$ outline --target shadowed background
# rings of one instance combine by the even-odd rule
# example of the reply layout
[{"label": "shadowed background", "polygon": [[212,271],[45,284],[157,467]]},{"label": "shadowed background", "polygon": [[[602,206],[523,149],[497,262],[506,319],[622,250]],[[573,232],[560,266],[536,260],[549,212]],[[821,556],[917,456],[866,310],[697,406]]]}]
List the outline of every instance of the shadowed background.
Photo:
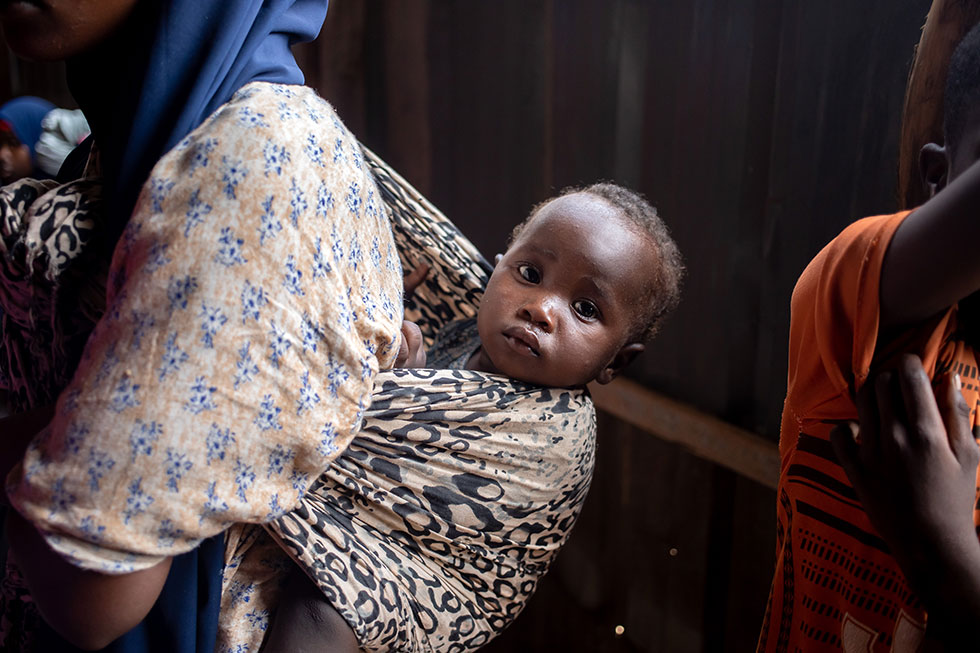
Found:
[{"label": "shadowed background", "polygon": [[[895,211],[899,131],[908,69],[930,4],[929,0],[503,0],[480,2],[462,0],[333,0],[320,39],[296,49],[308,83],[332,102],[353,132],[454,220],[489,258],[502,249],[509,231],[533,205],[566,186],[610,178],[642,192],[658,207],[684,254],[688,270],[681,306],[628,375],[634,382],[756,434],[774,448],[784,394],[790,295],[797,276],[819,248],[856,217]],[[607,415],[601,413],[598,458],[593,488],[573,537],[521,617],[486,651],[747,651],[755,646],[772,572],[775,531],[774,490]],[[20,62],[3,53],[0,100],[30,92],[71,107],[60,67]]]}]

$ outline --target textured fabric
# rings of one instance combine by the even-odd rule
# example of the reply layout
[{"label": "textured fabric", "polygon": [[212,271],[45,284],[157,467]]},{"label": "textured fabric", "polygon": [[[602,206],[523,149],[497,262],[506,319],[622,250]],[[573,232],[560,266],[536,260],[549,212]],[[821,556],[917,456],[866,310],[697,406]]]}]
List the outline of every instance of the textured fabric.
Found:
[{"label": "textured fabric", "polygon": [[[453,370],[406,369],[381,372],[362,430],[306,494],[299,509],[267,525],[267,530],[304,569],[353,629],[363,650],[384,652],[473,651],[487,643],[518,615],[572,529],[589,487],[594,462],[595,422],[591,401],[583,390],[547,389],[480,372]],[[256,617],[268,614],[279,599],[275,572],[255,577],[248,570],[275,569],[267,546],[238,547],[233,569],[227,570],[219,650],[257,650],[266,622]]]},{"label": "textured fabric", "polygon": [[[583,392],[541,389],[474,372],[430,372],[382,372],[386,381],[375,397],[375,408],[388,407],[372,417],[376,426],[358,434],[359,447],[347,448],[352,458],[331,466],[361,479],[357,482],[323,476],[316,486],[329,496],[310,497],[289,522],[291,530],[279,538],[313,574],[320,558],[312,555],[325,533],[338,537],[347,520],[331,503],[378,501],[378,519],[370,528],[347,530],[364,538],[349,545],[363,553],[382,551],[399,520],[403,529],[417,522],[404,509],[417,504],[419,518],[429,511],[425,527],[430,529],[418,553],[404,548],[405,566],[445,591],[440,595],[399,585],[392,605],[385,591],[400,574],[401,565],[382,558],[370,573],[387,582],[372,585],[361,564],[349,569],[353,585],[322,574],[317,579],[343,592],[330,595],[366,646],[386,650],[451,650],[476,647],[490,639],[516,616],[570,530],[587,489],[592,467],[594,424],[591,403]],[[368,151],[364,163],[354,150],[344,146],[329,151],[330,164],[365,165],[379,181],[380,195],[367,194],[354,204],[367,216],[383,202],[389,208],[404,267],[409,268],[424,260],[434,269],[405,314],[420,323],[429,345],[442,323],[475,314],[490,267],[456,228]],[[212,210],[204,215],[191,211],[197,168],[209,168],[221,177],[214,194],[220,198],[228,184],[214,150],[194,147],[222,130],[222,120],[252,122],[249,112],[234,113],[234,105],[159,164],[164,171],[175,159],[189,166],[180,176],[153,175],[133,224],[119,248],[110,279],[110,313],[126,313],[114,303],[145,265],[154,249],[166,258],[179,251],[184,229],[200,235],[215,212],[215,197],[198,195]],[[267,628],[278,597],[275,590],[293,561],[262,528],[240,523],[228,530],[222,606],[222,651],[253,650]],[[205,462],[167,474],[169,455],[163,469],[157,470],[156,483],[166,479],[165,490],[143,509],[174,511],[173,498],[184,498],[194,475],[217,473]],[[374,248],[355,248],[324,228],[320,252],[330,251],[325,261],[336,268],[342,260],[375,265]],[[226,239],[222,257],[232,261],[237,254],[250,261],[265,226],[257,227],[250,243],[237,242],[250,228],[245,211],[232,227],[234,238]],[[170,231],[171,239],[147,238],[147,227],[162,228],[152,209],[155,190],[162,188],[161,210],[180,217]],[[115,550],[106,550],[105,530],[99,545],[82,553],[99,564],[132,565],[138,556],[127,554],[121,563]],[[60,514],[54,521],[91,516],[76,512],[80,492],[58,495],[69,500],[64,516],[58,503],[36,504],[42,514]],[[404,465],[405,487],[392,486],[387,499],[376,491],[393,465]],[[299,215],[300,225],[314,213],[313,206],[335,208],[341,196],[318,194]],[[283,149],[264,149],[261,185],[265,176],[280,175],[275,165]],[[190,322],[197,350],[206,350],[203,340],[211,330],[203,327],[205,314]],[[268,106],[254,104],[269,95],[263,85],[256,85],[263,92],[239,97],[258,113],[270,115]],[[160,356],[145,386],[180,394],[171,383],[160,383],[154,374],[166,361]],[[288,257],[270,256],[277,283],[285,285]],[[248,496],[262,484],[274,484],[278,477],[260,465]],[[159,453],[165,449],[174,429],[164,429],[156,441],[139,441]],[[128,509],[133,520],[146,518],[125,495],[119,506],[123,522]],[[380,605],[388,619],[382,628],[363,610],[372,604]],[[141,248],[148,253],[132,265],[121,264]],[[274,238],[290,234],[287,219],[282,219]],[[90,467],[75,466],[75,472],[91,483]],[[118,373],[126,361],[112,362],[106,374]],[[459,422],[459,428],[440,431],[448,418]],[[95,437],[80,442],[80,451],[91,450]],[[308,277],[315,276],[314,267],[296,266]],[[330,510],[332,521],[320,522],[316,516]],[[386,255],[384,269],[401,267]],[[226,482],[237,496],[238,477]],[[59,446],[71,447],[70,434],[65,434]],[[127,439],[120,447],[128,454],[134,443]],[[183,413],[185,400],[178,396],[177,415]],[[401,461],[400,455],[414,449],[411,461]],[[365,305],[357,323],[373,313]],[[168,483],[174,476],[180,490],[173,492]],[[77,548],[85,544],[75,535],[70,546]],[[225,338],[230,319],[217,330]],[[263,133],[264,126],[254,124],[248,131]],[[296,150],[287,148],[290,162],[295,163]],[[162,342],[170,329],[163,328],[157,340]],[[82,369],[93,369],[97,363],[87,360]],[[186,197],[186,202],[174,201],[174,193]],[[274,246],[258,243],[265,254]],[[49,435],[44,447],[59,442]],[[418,433],[425,432],[427,442],[418,442]],[[119,414],[144,407],[126,406]],[[182,353],[194,353],[177,341]],[[218,332],[209,334],[217,348]],[[174,187],[157,181],[172,178]],[[316,428],[305,431],[319,440]],[[453,540],[448,550],[438,543]],[[173,309],[166,319],[186,309]],[[78,404],[70,393],[65,401]],[[328,492],[329,483],[342,484]],[[268,357],[273,350],[258,348]]]},{"label": "textured fabric", "polygon": [[475,353],[480,344],[478,326],[475,318],[463,318],[452,322],[440,329],[431,348],[427,352],[427,367],[435,369],[465,369],[470,357]]},{"label": "textured fabric", "polygon": [[415,322],[419,327],[426,347],[431,348],[438,331],[454,320],[475,317],[486,286],[493,269],[476,248],[451,221],[423,197],[407,182],[370,151],[364,148],[365,159],[379,188],[382,200],[388,211],[403,270],[415,270],[423,263],[429,266],[429,273],[406,302],[405,319]]},{"label": "textured fabric", "polygon": [[102,234],[101,187],[98,177],[98,156],[92,156],[82,179],[61,185],[48,181],[24,179],[0,188],[0,293],[0,389],[8,391],[8,401],[16,413],[52,404],[71,379],[92,329],[105,310],[105,282],[112,248]]},{"label": "textured fabric", "polygon": [[885,544],[872,526],[832,450],[828,435],[836,421],[857,418],[854,395],[868,377],[872,364],[880,365],[901,351],[919,354],[931,379],[949,371],[960,373],[973,424],[977,424],[978,378],[976,353],[957,337],[956,307],[888,341],[879,341],[879,283],[883,258],[894,232],[908,213],[863,219],[848,227],[811,262],[800,278],[792,298],[788,387],[783,416],[780,446],[782,469],[778,487],[776,568],[758,651],[871,651],[875,653],[915,651],[924,634],[926,615]]},{"label": "textured fabric", "polygon": [[[173,0],[166,2],[139,2],[124,26],[112,38],[67,64],[69,88],[96,130],[104,158],[103,177],[106,205],[101,212],[105,226],[100,232],[110,248],[128,221],[138,194],[156,161],[244,85],[255,80],[299,84],[304,79],[289,50],[294,43],[315,38],[324,19],[327,0]],[[216,581],[221,570],[207,559],[196,565],[182,565],[180,569],[196,571],[198,578],[184,578],[168,586],[183,587],[207,584]],[[154,620],[163,602],[175,599],[164,592],[147,621]],[[179,605],[193,614],[194,608],[175,595]],[[94,263],[92,273],[101,272],[107,260]],[[53,335],[52,340],[67,340],[73,333]],[[56,356],[73,356],[71,345],[68,352]],[[210,615],[202,612],[199,617],[206,620]],[[183,556],[198,555],[196,549]],[[171,577],[179,570],[175,564]]]},{"label": "textured fabric", "polygon": [[249,81],[301,84],[304,78],[290,51],[291,45],[316,38],[325,17],[328,0],[169,0],[165,2],[138,2],[121,28],[95,48],[67,62],[67,80],[73,96],[88,119],[103,157],[107,221],[114,234],[126,224],[138,194],[154,164]]},{"label": "textured fabric", "polygon": [[156,165],[114,256],[109,275],[106,316],[97,324],[74,378],[59,400],[55,420],[30,446],[22,463],[8,477],[8,492],[15,507],[43,531],[52,547],[80,567],[116,573],[146,568],[164,557],[185,551],[233,523],[270,521],[296,506],[308,486],[356,433],[379,365],[390,366],[401,321],[401,270],[384,211],[357,144],[324,101],[308,88],[254,83],[246,88]]},{"label": "textured fabric", "polygon": [[35,155],[35,146],[41,134],[42,129],[41,125],[45,117],[55,106],[50,102],[41,98],[30,96],[22,96],[13,99],[0,106],[0,120],[8,123],[20,142],[29,147],[32,161]]}]

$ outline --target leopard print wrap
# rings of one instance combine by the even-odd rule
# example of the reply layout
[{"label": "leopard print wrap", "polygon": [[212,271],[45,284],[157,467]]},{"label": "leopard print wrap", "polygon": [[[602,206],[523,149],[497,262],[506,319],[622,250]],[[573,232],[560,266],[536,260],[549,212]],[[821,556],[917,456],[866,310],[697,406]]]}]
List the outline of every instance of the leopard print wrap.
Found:
[{"label": "leopard print wrap", "polygon": [[492,268],[472,243],[461,233],[457,227],[407,182],[367,148],[363,148],[365,159],[377,183],[388,211],[394,237],[398,246],[403,270],[412,271],[422,263],[430,265],[430,272],[406,304],[405,319],[413,321],[419,325],[426,347],[430,347],[439,329],[453,320],[475,316]]},{"label": "leopard print wrap", "polygon": [[[16,412],[53,403],[76,369],[84,345],[105,307],[105,285],[111,250],[101,230],[101,184],[95,173],[62,186],[51,180],[25,179],[0,188],[0,304],[0,331],[3,335],[0,350],[0,388],[7,388],[10,407]],[[90,161],[88,170],[97,169],[97,161]]]},{"label": "leopard print wrap", "polygon": [[595,426],[591,402],[582,390],[546,389],[487,374],[462,370],[399,369],[381,373],[363,428],[342,456],[314,483],[299,509],[266,527],[276,540],[309,574],[333,606],[354,629],[363,650],[408,653],[476,650],[493,638],[518,615],[569,534],[588,491],[594,462]]}]

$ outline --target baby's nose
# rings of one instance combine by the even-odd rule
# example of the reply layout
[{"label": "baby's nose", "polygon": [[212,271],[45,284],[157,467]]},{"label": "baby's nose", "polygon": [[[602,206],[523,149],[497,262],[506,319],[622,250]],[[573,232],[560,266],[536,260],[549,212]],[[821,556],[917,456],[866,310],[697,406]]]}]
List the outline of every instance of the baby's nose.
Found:
[{"label": "baby's nose", "polygon": [[547,332],[550,332],[554,326],[556,311],[555,303],[552,298],[544,297],[535,297],[524,305],[523,310],[525,318]]}]

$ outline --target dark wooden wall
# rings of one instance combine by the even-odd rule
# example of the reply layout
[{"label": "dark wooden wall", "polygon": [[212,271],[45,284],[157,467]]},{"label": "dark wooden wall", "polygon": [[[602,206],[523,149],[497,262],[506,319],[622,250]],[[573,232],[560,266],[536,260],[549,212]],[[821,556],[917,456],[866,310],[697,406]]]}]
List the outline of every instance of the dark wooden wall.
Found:
[{"label": "dark wooden wall", "polygon": [[[859,216],[894,210],[899,123],[908,67],[929,0],[403,0],[332,0],[322,36],[297,52],[310,84],[333,102],[351,129],[449,215],[489,257],[501,249],[510,228],[535,204],[565,186],[609,178],[641,190],[660,209],[685,255],[689,271],[681,306],[630,375],[634,380],[776,441],[784,391],[790,292],[805,263],[846,224]],[[601,414],[597,472],[590,497],[572,539],[523,615],[487,651],[746,651],[754,648],[773,564],[774,492]],[[46,67],[22,67],[13,61],[0,76],[0,92],[62,93]]]},{"label": "dark wooden wall", "polygon": [[[488,256],[500,250],[511,226],[534,204],[567,185],[612,178],[646,193],[670,225],[690,268],[682,305],[630,376],[644,384],[776,441],[785,383],[790,292],[807,261],[846,224],[859,216],[894,210],[899,123],[909,65],[929,0],[604,0],[423,1],[333,0],[322,38],[299,53],[313,85],[335,104],[352,129],[458,223]],[[573,538],[521,618],[488,651],[744,651],[752,649],[759,630],[773,564],[774,494],[762,487],[606,416],[602,419],[594,487]]]}]

